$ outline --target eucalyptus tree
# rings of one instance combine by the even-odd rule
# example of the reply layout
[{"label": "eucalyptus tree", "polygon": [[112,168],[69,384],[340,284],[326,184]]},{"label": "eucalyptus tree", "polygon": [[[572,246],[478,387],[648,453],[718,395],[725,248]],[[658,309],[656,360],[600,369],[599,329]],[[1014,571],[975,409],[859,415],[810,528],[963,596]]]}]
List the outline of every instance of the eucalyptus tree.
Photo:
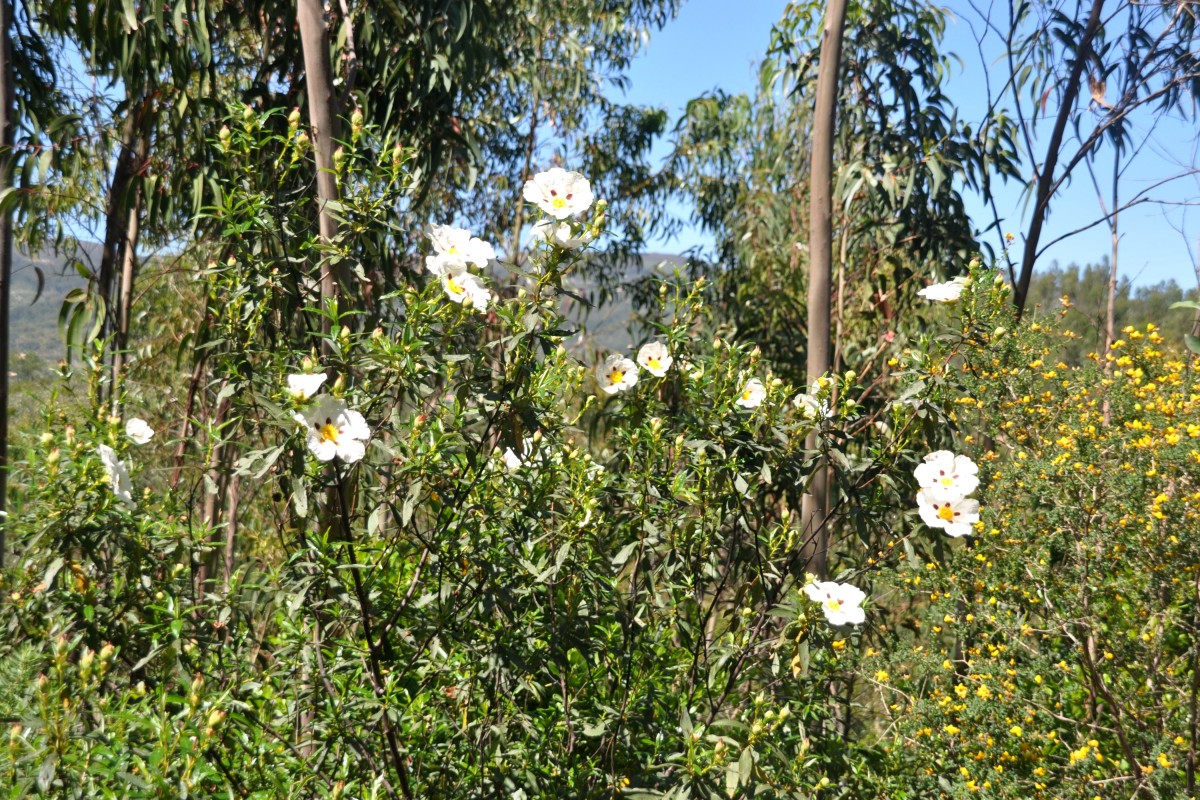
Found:
[{"label": "eucalyptus tree", "polygon": [[[1108,203],[1101,201],[1095,221],[1080,229],[1107,223],[1117,240],[1116,220],[1122,210],[1136,204],[1162,201],[1156,192],[1171,181],[1196,174],[1194,162],[1173,174],[1158,174],[1136,186],[1129,186],[1124,174],[1139,155],[1160,145],[1156,138],[1157,118],[1165,114],[1194,119],[1195,100],[1200,92],[1200,57],[1197,53],[1197,16],[1190,4],[1062,0],[1048,3],[1012,3],[981,13],[980,54],[991,54],[990,40],[997,37],[1006,66],[1004,78],[990,98],[992,108],[1010,104],[1020,131],[1019,141],[1031,211],[1018,267],[1013,273],[1014,302],[1019,313],[1024,311],[1035,265],[1048,247],[1072,234],[1063,234],[1045,243],[1045,225],[1056,197],[1081,169],[1088,169],[1103,151],[1110,151],[1116,164]],[[1110,276],[1110,293],[1116,289],[1116,276]]]},{"label": "eucalyptus tree", "polygon": [[[945,26],[945,12],[923,3],[867,0],[849,3],[842,53],[834,147],[832,324],[834,335],[833,369],[853,367],[861,372],[886,338],[905,325],[923,278],[960,272],[980,246],[963,204],[962,188],[986,186],[997,175],[1014,175],[1012,123],[1000,113],[976,128],[961,122],[944,90],[953,60],[939,49]],[[760,70],[760,87],[755,99],[710,94],[692,101],[677,128],[672,166],[686,193],[696,200],[696,221],[715,236],[718,260],[725,266],[724,306],[741,333],[755,340],[787,376],[800,382],[807,367],[806,292],[812,255],[805,210],[812,190],[813,99],[819,68],[824,4],[792,5],[774,29],[771,48]]]},{"label": "eucalyptus tree", "polygon": [[[1012,125],[999,114],[975,130],[960,121],[943,90],[952,62],[940,49],[945,13],[924,3],[865,0],[848,4],[834,102],[815,112],[813,101],[823,69],[828,81],[830,52],[822,49],[826,4],[791,5],[774,30],[772,47],[760,70],[760,86],[755,99],[714,95],[694,99],[677,129],[672,168],[696,203],[696,221],[714,235],[721,269],[718,288],[727,325],[759,345],[779,375],[799,386],[829,371],[854,370],[867,388],[858,401],[866,404],[868,420],[883,412],[891,399],[877,390],[888,382],[890,342],[917,327],[916,291],[931,276],[961,273],[979,246],[961,192],[1014,172]],[[803,501],[811,539],[809,569],[822,571],[828,525],[819,509],[845,511],[846,494],[821,486],[829,440],[809,441],[811,484]],[[826,163],[817,146],[822,120],[832,131],[832,173],[820,172]],[[810,224],[809,206],[818,219],[821,191],[829,192],[832,209],[828,227]],[[832,351],[825,359],[821,343],[832,337]]]}]

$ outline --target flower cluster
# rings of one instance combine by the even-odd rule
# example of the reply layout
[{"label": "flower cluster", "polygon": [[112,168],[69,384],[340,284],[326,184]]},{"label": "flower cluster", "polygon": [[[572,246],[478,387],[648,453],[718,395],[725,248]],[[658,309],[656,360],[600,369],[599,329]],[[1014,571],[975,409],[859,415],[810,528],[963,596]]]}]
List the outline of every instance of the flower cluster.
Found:
[{"label": "flower cluster", "polygon": [[571,219],[589,209],[594,202],[594,194],[588,180],[579,173],[556,167],[537,174],[525,184],[523,194],[524,200],[536,204],[548,217],[534,223],[531,234],[534,241],[543,241],[564,250],[578,250],[592,241],[595,235],[593,230]]},{"label": "flower cluster", "polygon": [[978,468],[970,458],[943,450],[928,454],[914,472],[920,488],[917,495],[918,508],[922,520],[931,527],[944,529],[949,536],[958,537],[970,534],[974,525],[979,519],[979,502],[968,497],[978,486]]},{"label": "flower cluster", "polygon": [[660,342],[649,342],[641,347],[636,358],[637,363],[620,354],[610,354],[596,368],[596,376],[601,392],[612,395],[632,388],[638,382],[638,363],[655,377],[663,377],[674,361],[667,347]]},{"label": "flower cluster", "polygon": [[443,225],[434,225],[428,234],[435,253],[426,257],[426,267],[430,273],[440,279],[446,295],[454,302],[471,306],[481,312],[485,311],[492,298],[491,292],[486,288],[478,276],[468,271],[470,267],[485,268],[496,255],[493,246],[472,235],[467,230]]}]

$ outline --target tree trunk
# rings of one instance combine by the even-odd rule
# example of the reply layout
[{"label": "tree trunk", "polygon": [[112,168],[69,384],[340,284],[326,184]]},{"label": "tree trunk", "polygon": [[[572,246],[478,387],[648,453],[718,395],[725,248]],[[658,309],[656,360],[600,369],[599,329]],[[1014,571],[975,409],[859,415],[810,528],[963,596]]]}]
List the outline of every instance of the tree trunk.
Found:
[{"label": "tree trunk", "polygon": [[[6,511],[8,460],[7,453],[8,431],[9,361],[9,300],[11,280],[13,237],[12,213],[4,209],[0,214],[0,569],[5,565],[7,520],[4,515]],[[8,0],[0,0],[0,107],[0,199],[10,186],[12,171],[12,155],[15,136],[15,105],[13,55],[10,39],[12,23],[12,8]]]},{"label": "tree trunk", "polygon": [[1082,76],[1093,39],[1099,28],[1104,0],[1093,0],[1088,21],[1081,37],[1073,64],[1064,89],[1063,101],[1058,113],[1047,148],[1045,160],[1041,167],[1036,188],[1034,211],[1025,243],[1020,273],[1014,291],[1014,303],[1018,318],[1023,314],[1031,280],[1042,230],[1049,207],[1051,189],[1065,131],[1077,98]]},{"label": "tree trunk", "polygon": [[[832,227],[833,151],[836,123],[838,87],[843,34],[847,10],[847,0],[830,0],[826,13],[817,84],[813,123],[810,205],[807,370],[810,382],[831,370],[831,287],[833,271]],[[820,460],[802,501],[801,522],[805,542],[807,569],[823,579],[827,572],[829,537],[826,521],[829,498],[829,466]],[[819,433],[815,430],[807,436],[806,447],[813,453],[821,447]]]},{"label": "tree trunk", "polygon": [[[297,13],[302,45],[309,119],[317,169],[316,177],[320,233],[323,243],[330,244],[337,238],[339,224],[328,209],[329,203],[338,201],[339,194],[334,167],[333,154],[340,131],[330,50],[330,33],[321,0],[297,0]],[[331,257],[322,263],[320,275],[321,302],[324,307],[337,297],[338,279],[334,271],[334,261]],[[322,333],[328,335],[331,329],[328,318],[323,318]],[[326,339],[322,349],[325,354],[330,351]]]},{"label": "tree trunk", "polygon": [[[117,304],[115,311],[116,323],[114,334],[112,378],[112,412],[119,416],[123,399],[122,384],[122,373],[126,363],[126,354],[128,347],[134,279],[137,267],[137,244],[140,232],[140,220],[142,201],[141,184],[135,184],[132,189],[125,235],[120,247],[122,268]],[[135,174],[148,156],[148,136],[144,133],[139,139],[135,160]]]},{"label": "tree trunk", "polygon": [[141,140],[141,105],[131,102],[125,121],[106,202],[105,217],[105,234],[96,286],[99,297],[102,301],[105,324],[101,335],[107,335],[113,328],[113,305],[112,301],[114,278],[128,226],[128,188],[138,168],[138,144]]}]

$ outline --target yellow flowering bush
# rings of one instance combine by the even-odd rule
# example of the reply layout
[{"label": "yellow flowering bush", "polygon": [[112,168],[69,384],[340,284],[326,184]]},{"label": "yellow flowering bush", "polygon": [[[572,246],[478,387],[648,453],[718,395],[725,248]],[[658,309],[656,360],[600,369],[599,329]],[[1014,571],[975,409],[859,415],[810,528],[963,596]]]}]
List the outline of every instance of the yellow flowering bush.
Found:
[{"label": "yellow flowering bush", "polygon": [[904,679],[878,689],[876,702],[887,720],[879,726],[899,773],[913,775],[916,788],[895,797],[1077,798],[1184,797],[1195,794],[1195,736],[1200,685],[1200,395],[1195,359],[1153,325],[1126,329],[1107,353],[1093,355],[1084,366],[1070,367],[1051,358],[1066,333],[1055,316],[1016,323],[1004,302],[1007,288],[982,271],[964,305],[960,331],[942,341],[916,371],[937,387],[930,394],[980,466],[982,510],[974,532],[923,564],[912,559],[899,570],[898,592],[912,608],[910,637],[893,637],[904,645],[876,661]]}]

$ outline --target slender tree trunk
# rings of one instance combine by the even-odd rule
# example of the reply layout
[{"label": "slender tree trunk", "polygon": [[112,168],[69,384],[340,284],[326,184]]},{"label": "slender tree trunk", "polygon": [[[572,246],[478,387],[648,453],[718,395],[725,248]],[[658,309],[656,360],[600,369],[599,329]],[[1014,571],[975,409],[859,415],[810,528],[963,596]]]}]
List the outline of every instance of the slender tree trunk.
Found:
[{"label": "slender tree trunk", "polygon": [[[112,385],[112,408],[114,414],[120,415],[122,400],[122,373],[126,363],[126,355],[128,347],[134,282],[137,266],[137,247],[140,231],[140,219],[143,196],[140,183],[132,188],[125,235],[120,247],[122,268],[116,311],[116,323],[113,350]],[[148,155],[148,137],[144,132],[138,143],[135,164],[135,174]]]},{"label": "slender tree trunk", "polygon": [[[330,32],[321,0],[297,0],[297,13],[305,70],[305,80],[309,119],[317,169],[316,177],[320,235],[324,244],[331,244],[338,236],[338,225],[328,208],[329,202],[336,202],[339,197],[333,159],[334,147],[340,133],[330,49]],[[299,715],[297,737],[301,753],[307,756],[315,752],[316,743],[313,734],[314,709],[311,700],[315,683],[311,664],[305,660],[301,675],[300,695],[306,702]],[[337,299],[338,281],[333,270],[334,261],[331,253],[322,263],[320,274],[321,303],[324,309]],[[327,491],[322,523],[327,528],[340,527],[336,510],[335,489]],[[322,317],[322,355],[331,353],[330,339],[331,325],[328,317]],[[313,632],[313,647],[318,653],[323,646],[320,623],[318,619]]]},{"label": "slender tree trunk", "polygon": [[[217,549],[223,538],[217,533],[221,493],[223,484],[225,446],[222,440],[224,435],[223,431],[230,406],[230,397],[224,397],[218,403],[210,429],[210,452],[205,483],[205,496],[202,513],[202,523],[213,549],[201,562],[196,575],[196,592],[198,599],[203,597],[216,571],[217,559]],[[226,385],[223,381],[221,389]]]},{"label": "slender tree trunk", "polygon": [[223,583],[225,594],[229,591],[234,568],[237,525],[240,501],[240,478],[239,474],[232,474],[229,479],[226,494],[226,513],[225,536],[223,555]]},{"label": "slender tree trunk", "polygon": [[[0,211],[0,569],[4,566],[6,553],[7,507],[9,362],[9,300],[11,281],[13,240],[12,215],[10,211]],[[12,155],[15,138],[15,101],[13,55],[11,44],[12,10],[9,0],[0,0],[0,66],[0,196],[9,188],[12,174]]]},{"label": "slender tree trunk", "polygon": [[106,321],[102,336],[114,329],[111,324],[114,319],[112,298],[117,265],[121,257],[122,247],[128,229],[128,189],[136,172],[138,163],[137,155],[141,124],[140,104],[131,103],[124,124],[115,164],[106,202],[105,217],[105,235],[96,287],[100,298],[103,302]]},{"label": "slender tree trunk", "polygon": [[[833,272],[832,222],[833,156],[841,50],[848,0],[830,0],[826,12],[813,119],[810,207],[807,368],[809,379],[814,380],[831,370],[831,287]],[[829,467],[820,460],[802,501],[801,522],[807,550],[807,569],[822,578],[826,577],[829,542],[826,520],[829,498]],[[820,446],[819,434],[815,431],[809,434],[805,446],[814,453]]]},{"label": "slender tree trunk", "polygon": [[[1105,323],[1105,338],[1103,354],[1107,356],[1115,338],[1115,299],[1118,281],[1119,231],[1119,196],[1118,192],[1119,176],[1119,159],[1114,161],[1112,181],[1112,214],[1110,222],[1111,242],[1111,259],[1109,280],[1107,290],[1107,299]],[[1102,406],[1102,420],[1105,425],[1109,424],[1111,417],[1110,399],[1106,393]],[[1103,362],[1105,374],[1111,374],[1114,365],[1105,358]]]},{"label": "slender tree trunk", "polygon": [[1091,51],[1091,43],[1099,29],[1104,0],[1093,0],[1088,20],[1079,42],[1074,61],[1064,89],[1063,101],[1059,109],[1047,148],[1045,160],[1040,169],[1036,190],[1033,215],[1025,242],[1021,268],[1014,291],[1014,303],[1018,318],[1023,314],[1031,280],[1042,230],[1049,208],[1051,190],[1066,128],[1071,116],[1079,90],[1082,76],[1087,60],[1086,54]]},{"label": "slender tree trunk", "polygon": [[[317,169],[316,179],[318,200],[320,235],[325,244],[333,243],[338,234],[338,223],[328,208],[329,203],[338,201],[339,195],[333,156],[340,129],[330,50],[330,30],[320,0],[297,0],[297,13],[302,45],[309,119]],[[321,300],[324,306],[337,297],[338,282],[333,259],[328,259],[322,263],[320,275]],[[330,334],[330,321],[324,317],[322,333]],[[330,352],[327,339],[323,345],[323,352]]]}]

